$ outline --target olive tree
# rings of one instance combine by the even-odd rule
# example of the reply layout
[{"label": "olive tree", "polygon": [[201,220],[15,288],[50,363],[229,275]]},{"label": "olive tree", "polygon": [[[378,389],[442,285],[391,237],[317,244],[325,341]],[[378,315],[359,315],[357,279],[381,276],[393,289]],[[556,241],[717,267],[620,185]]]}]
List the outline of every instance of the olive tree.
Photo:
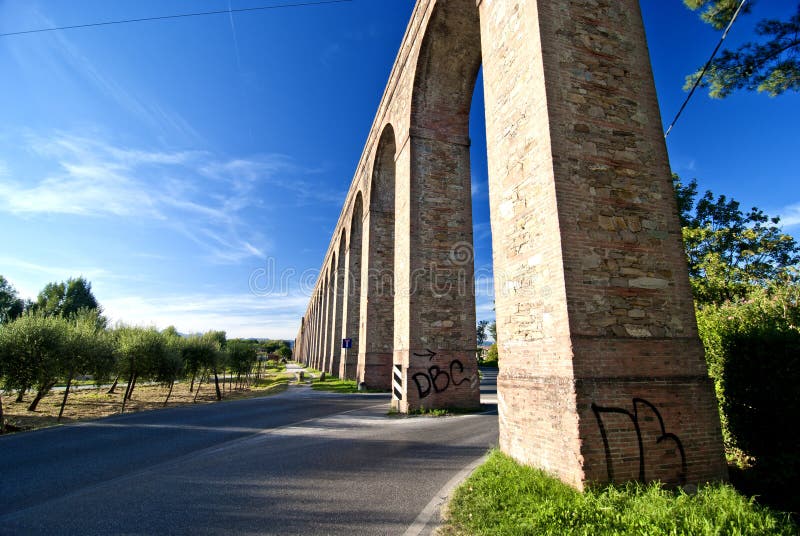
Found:
[{"label": "olive tree", "polygon": [[66,345],[68,322],[62,318],[33,313],[26,313],[4,326],[0,340],[0,353],[3,357],[5,376],[5,388],[17,389],[23,392],[31,386],[35,386],[37,390],[35,397],[27,409],[34,412],[42,398],[48,393],[63,374],[64,366],[64,352]]},{"label": "olive tree", "polygon": [[96,309],[82,309],[70,319],[66,329],[65,343],[61,359],[62,363],[62,371],[66,380],[66,386],[58,418],[61,419],[66,405],[70,390],[71,384],[76,375],[93,375],[97,381],[104,376],[114,363],[114,342],[105,328],[105,320]]}]

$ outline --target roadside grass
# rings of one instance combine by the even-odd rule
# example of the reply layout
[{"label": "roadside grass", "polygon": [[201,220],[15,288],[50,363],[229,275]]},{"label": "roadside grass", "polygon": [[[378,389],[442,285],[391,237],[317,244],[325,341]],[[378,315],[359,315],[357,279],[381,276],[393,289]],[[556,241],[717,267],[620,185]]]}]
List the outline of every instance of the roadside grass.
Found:
[{"label": "roadside grass", "polygon": [[515,535],[547,534],[555,535],[684,534],[688,535],[749,534],[798,535],[798,527],[787,514],[768,509],[743,496],[728,484],[705,485],[695,494],[663,489],[657,484],[644,485],[632,483],[627,485],[598,487],[582,493],[539,470],[521,465],[494,449],[485,463],[455,491],[448,507],[448,519],[438,533],[444,536]]},{"label": "roadside grass", "polygon": [[[86,421],[119,414],[126,385],[121,381],[114,394],[107,394],[108,386],[71,392],[60,423],[57,418],[63,396],[63,391],[53,391],[43,398],[35,412],[26,411],[34,394],[28,393],[22,403],[17,403],[13,394],[3,396],[4,415],[7,422],[7,432],[20,432],[64,424]],[[229,390],[227,384],[220,384],[224,396],[221,402],[272,395],[285,391],[293,375],[284,373],[265,376],[261,380],[253,379],[249,387]],[[166,385],[136,385],[132,399],[126,403],[125,414],[136,412],[162,409],[168,390]],[[203,382],[195,403],[195,392],[189,393],[189,381],[176,383],[166,407],[170,408],[194,404],[205,404],[217,402],[213,379]]]},{"label": "roadside grass", "polygon": [[313,380],[311,385],[313,390],[340,393],[358,393],[357,382],[353,380],[344,380],[334,377],[326,375],[324,381],[317,378]]},{"label": "roadside grass", "polygon": [[286,364],[275,361],[267,361],[265,364],[265,370],[272,372],[284,372],[286,369]]},{"label": "roadside grass", "polygon": [[311,386],[313,390],[332,392],[343,394],[356,393],[382,393],[386,391],[370,389],[359,391],[357,382],[353,380],[340,379],[326,374],[325,380],[320,380],[318,375],[312,381]]},{"label": "roadside grass", "polygon": [[458,415],[465,415],[475,413],[479,413],[487,410],[487,406],[483,405],[474,409],[454,408],[422,408],[404,413],[399,412],[393,409],[386,414],[391,417],[442,417]]}]

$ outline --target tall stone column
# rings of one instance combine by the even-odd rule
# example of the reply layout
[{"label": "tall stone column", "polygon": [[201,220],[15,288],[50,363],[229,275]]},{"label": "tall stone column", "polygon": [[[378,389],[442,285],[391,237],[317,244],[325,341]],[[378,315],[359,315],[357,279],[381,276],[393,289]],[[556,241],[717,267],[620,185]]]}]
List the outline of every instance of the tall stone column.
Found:
[{"label": "tall stone column", "polygon": [[582,488],[584,481],[653,480],[679,484],[726,478],[716,402],[698,338],[670,172],[639,7],[637,0],[485,1],[479,2],[483,52],[497,322],[501,370],[498,380],[501,449],[521,461],[541,467]]},{"label": "tall stone column", "polygon": [[429,20],[419,46],[409,104],[410,126],[399,143],[400,151],[397,158],[396,271],[394,378],[393,406],[404,412],[423,408],[476,407],[480,405],[476,350],[473,239],[471,204],[471,179],[469,153],[469,115],[475,82],[480,65],[480,40],[478,12],[473,2],[439,2],[428,4]]},{"label": "tall stone column", "polygon": [[395,259],[395,227],[396,167],[395,158],[396,146],[394,129],[387,125],[382,133],[376,152],[363,226],[360,326],[359,330],[358,381],[373,389],[390,389],[391,383],[392,353],[394,345],[394,307],[396,278]]},{"label": "tall stone column", "polygon": [[354,205],[345,260],[345,274],[344,301],[342,325],[343,324],[342,339],[350,338],[352,342],[352,348],[341,350],[339,377],[343,379],[353,380],[357,379],[357,368],[359,351],[361,291],[361,266],[363,215],[363,201],[359,195]]},{"label": "tall stone column", "polygon": [[393,253],[394,232],[393,215],[379,210],[369,210],[364,218],[364,242],[362,250],[361,303],[359,335],[360,339],[357,369],[358,381],[363,383],[370,389],[389,389],[391,370],[393,341],[393,316],[394,282],[393,257],[386,255]]},{"label": "tall stone column", "polygon": [[344,272],[346,239],[344,231],[340,238],[340,245],[335,263],[335,270],[333,274],[333,295],[332,328],[330,344],[330,358],[328,372],[333,375],[339,375],[340,371],[341,345],[342,324],[344,301]]},{"label": "tall stone column", "polygon": [[398,195],[396,251],[398,280],[395,301],[395,340],[394,365],[398,379],[402,378],[403,395],[394,394],[392,404],[395,409],[405,412],[426,408],[473,408],[479,406],[479,379],[477,370],[471,189],[468,139],[412,133],[406,149],[398,161],[398,180],[409,180],[410,186],[406,195]]},{"label": "tall stone column", "polygon": [[325,329],[325,298],[327,294],[324,283],[320,287],[318,318],[318,329],[316,345],[316,356],[314,368],[318,370],[322,369],[324,347],[323,349],[323,341]]}]

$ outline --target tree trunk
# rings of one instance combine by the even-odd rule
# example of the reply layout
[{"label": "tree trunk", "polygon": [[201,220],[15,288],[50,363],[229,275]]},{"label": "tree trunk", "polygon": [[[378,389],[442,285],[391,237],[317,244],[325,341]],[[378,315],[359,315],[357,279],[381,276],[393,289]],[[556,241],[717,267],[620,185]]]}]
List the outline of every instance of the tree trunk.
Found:
[{"label": "tree trunk", "polygon": [[132,394],[136,385],[138,378],[138,374],[135,374],[133,378],[133,382],[127,395],[128,400],[132,400]]},{"label": "tree trunk", "polygon": [[173,390],[174,384],[174,379],[170,384],[169,390],[165,401],[164,403],[164,407],[166,407],[169,399]]},{"label": "tree trunk", "polygon": [[194,385],[196,376],[196,372],[195,370],[192,374],[191,382],[190,387],[190,392],[191,394],[194,390]]},{"label": "tree trunk", "polygon": [[52,381],[43,386],[38,390],[36,395],[34,399],[28,408],[28,411],[36,411],[38,404],[41,400],[50,390],[55,384],[55,381]]},{"label": "tree trunk", "polygon": [[107,394],[114,394],[117,386],[118,385],[119,375],[117,375],[111,387],[107,392]]},{"label": "tree trunk", "polygon": [[57,421],[60,421],[63,415],[64,409],[67,402],[73,376],[74,372],[70,372],[62,401],[62,402]]},{"label": "tree trunk", "polygon": [[123,396],[122,403],[121,411],[120,414],[124,414],[127,398],[128,400],[128,393],[131,387],[134,378],[134,374],[132,372],[128,379],[126,390]]},{"label": "tree trunk", "polygon": [[195,396],[193,402],[196,403],[197,397],[199,393],[199,390],[202,384],[203,380],[203,377],[202,374],[199,381],[195,392]]},{"label": "tree trunk", "polygon": [[16,403],[20,403],[23,402],[25,393],[26,393],[30,386],[26,386],[18,390],[17,397],[15,401]]},{"label": "tree trunk", "polygon": [[5,424],[3,410],[2,401],[2,397],[0,394],[0,434],[3,434],[5,430]]},{"label": "tree trunk", "polygon": [[260,359],[259,359],[258,363],[257,372],[257,379],[260,380],[261,380],[261,373],[262,363]]},{"label": "tree trunk", "polygon": [[219,401],[222,400],[222,395],[220,389],[217,371],[214,368],[214,375],[216,391],[217,400]]}]

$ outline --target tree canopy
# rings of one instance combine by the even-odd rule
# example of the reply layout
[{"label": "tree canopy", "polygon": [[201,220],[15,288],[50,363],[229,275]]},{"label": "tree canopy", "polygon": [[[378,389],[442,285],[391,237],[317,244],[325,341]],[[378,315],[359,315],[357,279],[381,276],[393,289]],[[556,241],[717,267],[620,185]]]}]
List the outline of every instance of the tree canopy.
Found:
[{"label": "tree canopy", "polygon": [[739,202],[723,195],[716,197],[708,190],[698,199],[697,183],[695,179],[684,185],[676,174],[673,178],[683,230],[683,239],[688,260],[690,277],[695,299],[700,304],[721,303],[745,297],[754,287],[763,288],[776,282],[792,280],[797,277],[797,265],[800,261],[800,248],[794,238],[782,232],[779,217],[769,217],[761,210],[755,207],[746,212],[741,211]]},{"label": "tree canopy", "polygon": [[487,340],[487,335],[486,331],[489,324],[489,320],[482,320],[477,323],[476,329],[477,343],[478,346],[482,346]]},{"label": "tree canopy", "polygon": [[[723,98],[740,89],[763,92],[775,97],[787,91],[800,91],[800,1],[796,13],[785,20],[765,19],[758,22],[754,31],[759,40],[745,43],[734,50],[725,49],[712,61],[699,85],[708,89],[710,97]],[[683,0],[686,6],[694,10],[701,10],[700,18],[720,31],[727,26],[739,5],[741,0]],[[685,89],[690,89],[700,76],[702,68],[687,77]],[[749,12],[754,1],[745,4],[743,11]]]},{"label": "tree canopy", "polygon": [[18,297],[16,289],[11,284],[4,276],[0,275],[0,325],[18,317],[23,313],[25,306],[23,300]]},{"label": "tree canopy", "polygon": [[82,277],[68,279],[66,282],[55,282],[47,284],[39,294],[33,308],[47,316],[56,316],[69,317],[78,313],[79,309],[87,309],[94,310],[99,309],[99,304],[92,292],[91,283]]}]

